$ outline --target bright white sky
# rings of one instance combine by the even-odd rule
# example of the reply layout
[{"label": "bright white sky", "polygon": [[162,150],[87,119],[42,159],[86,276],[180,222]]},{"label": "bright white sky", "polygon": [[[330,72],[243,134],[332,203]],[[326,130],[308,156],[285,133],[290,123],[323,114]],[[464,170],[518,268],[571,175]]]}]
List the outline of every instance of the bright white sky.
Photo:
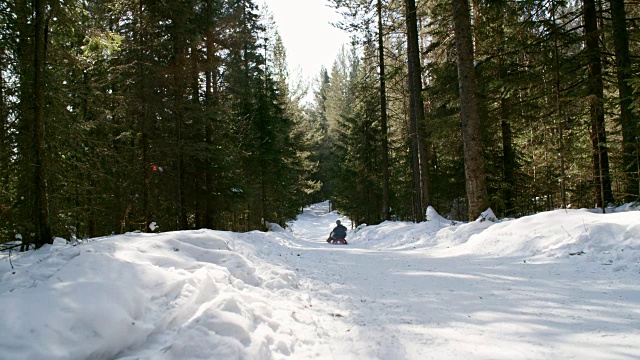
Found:
[{"label": "bright white sky", "polygon": [[332,8],[328,6],[328,0],[268,0],[255,2],[261,7],[265,2],[272,13],[287,51],[287,56],[290,72],[295,75],[296,69],[300,66],[303,78],[311,79],[317,76],[322,65],[330,69],[341,46],[350,42],[348,34],[334,27],[330,23],[341,20],[341,16]]}]

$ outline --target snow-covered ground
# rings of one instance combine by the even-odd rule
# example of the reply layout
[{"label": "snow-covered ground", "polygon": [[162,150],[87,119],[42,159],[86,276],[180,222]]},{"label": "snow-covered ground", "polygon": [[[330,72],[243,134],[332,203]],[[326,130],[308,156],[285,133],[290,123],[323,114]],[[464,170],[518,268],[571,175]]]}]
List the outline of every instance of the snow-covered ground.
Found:
[{"label": "snow-covered ground", "polygon": [[351,245],[329,245],[325,241],[337,218],[350,228],[350,220],[328,210],[327,202],[310,206],[285,231],[275,224],[270,232],[235,233],[205,230],[154,234],[129,234],[94,239],[72,246],[59,239],[51,246],[24,254],[12,253],[13,271],[5,253],[0,256],[0,359],[470,359],[640,359],[640,211],[626,211],[602,215],[585,210],[553,211],[509,221],[453,223],[428,209],[428,221],[420,224],[393,222],[351,230],[347,238]]}]

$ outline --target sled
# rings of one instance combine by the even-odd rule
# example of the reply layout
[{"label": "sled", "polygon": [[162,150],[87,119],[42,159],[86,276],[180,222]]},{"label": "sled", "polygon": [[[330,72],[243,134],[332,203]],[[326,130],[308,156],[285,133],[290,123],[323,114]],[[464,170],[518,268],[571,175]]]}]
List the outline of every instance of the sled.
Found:
[{"label": "sled", "polygon": [[345,238],[339,238],[335,239],[329,238],[327,241],[328,243],[333,244],[339,244],[346,245],[348,244]]}]

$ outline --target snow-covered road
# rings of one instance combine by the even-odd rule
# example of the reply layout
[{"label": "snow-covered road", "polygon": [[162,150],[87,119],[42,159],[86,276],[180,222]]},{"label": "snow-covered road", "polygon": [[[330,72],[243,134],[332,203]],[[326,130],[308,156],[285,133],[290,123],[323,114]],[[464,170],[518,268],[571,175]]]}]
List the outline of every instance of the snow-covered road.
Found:
[{"label": "snow-covered road", "polygon": [[607,265],[581,266],[580,257],[561,262],[528,262],[520,257],[494,258],[480,255],[446,256],[446,247],[433,252],[430,248],[410,249],[379,249],[356,237],[349,246],[328,245],[323,241],[338,215],[329,212],[325,202],[308,208],[290,228],[300,240],[299,256],[287,257],[312,296],[314,308],[329,315],[322,323],[322,331],[328,338],[329,353],[319,357],[342,359],[623,359],[640,358],[640,297],[638,281],[623,277],[616,279]]}]

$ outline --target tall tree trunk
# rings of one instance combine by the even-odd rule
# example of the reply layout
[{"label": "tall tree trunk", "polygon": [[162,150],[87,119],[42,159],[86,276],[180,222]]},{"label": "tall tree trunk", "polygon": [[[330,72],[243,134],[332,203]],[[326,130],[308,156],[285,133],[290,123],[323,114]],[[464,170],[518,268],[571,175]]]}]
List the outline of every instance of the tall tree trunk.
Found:
[{"label": "tall tree trunk", "polygon": [[186,63],[187,59],[187,51],[186,42],[183,32],[185,21],[182,16],[178,16],[173,20],[177,23],[172,36],[174,57],[173,72],[173,87],[172,92],[174,104],[172,109],[175,117],[177,137],[177,175],[178,225],[180,230],[185,230],[189,228],[187,207],[186,200],[186,172],[184,148],[184,140],[186,123],[185,121],[186,99],[185,92],[188,91],[188,76]]},{"label": "tall tree trunk", "polygon": [[559,51],[558,36],[558,29],[556,26],[556,2],[552,0],[552,20],[554,27],[553,35],[554,43],[554,49],[553,53],[554,61],[554,72],[556,112],[561,119],[558,128],[558,152],[560,163],[560,187],[562,208],[567,208],[566,185],[565,153],[564,144],[564,129],[567,124],[567,117],[562,108],[560,100],[561,93],[560,76]]},{"label": "tall tree trunk", "polygon": [[[500,107],[501,129],[503,154],[502,158],[503,166],[504,201],[505,211],[505,215],[510,216],[515,215],[515,201],[514,196],[517,185],[515,177],[516,161],[516,155],[513,146],[513,132],[511,127],[512,107],[512,96],[507,85],[508,77],[508,67],[504,58],[501,58],[498,63],[498,75],[503,88],[500,100]],[[499,19],[500,23],[497,28],[498,34],[495,34],[504,41],[500,52],[507,53],[506,47],[507,39],[505,34],[505,30],[509,23],[510,9],[507,3],[497,2],[495,10],[501,14]]]},{"label": "tall tree trunk", "polygon": [[480,121],[478,110],[477,89],[474,71],[474,60],[469,5],[468,0],[452,0],[452,11],[456,42],[459,88],[461,105],[462,140],[463,138],[466,191],[469,205],[468,212],[469,220],[475,220],[489,205],[488,195],[484,170],[484,160],[482,152]]},{"label": "tall tree trunk", "polygon": [[[215,108],[214,102],[217,93],[213,90],[217,85],[217,74],[216,65],[214,57],[215,55],[213,35],[213,31],[208,31],[206,43],[206,52],[207,70],[205,74],[206,83],[205,86],[205,100],[206,106],[212,113]],[[210,159],[205,165],[205,183],[206,193],[205,195],[206,203],[205,226],[210,229],[214,229],[214,200],[213,196],[214,192],[214,178]],[[214,146],[212,141],[213,129],[212,120],[208,118],[205,127],[205,141],[209,152]],[[207,0],[207,18],[209,23],[213,23],[213,0]]]},{"label": "tall tree trunk", "polygon": [[590,110],[591,138],[593,150],[594,185],[596,197],[596,205],[604,210],[607,204],[614,201],[611,186],[604,114],[604,102],[602,72],[601,65],[599,41],[597,25],[597,14],[594,0],[584,0],[584,21],[586,40],[586,47],[588,59],[588,84],[590,99]]},{"label": "tall tree trunk", "polygon": [[188,229],[188,224],[186,200],[185,189],[186,175],[183,146],[183,118],[182,114],[178,114],[177,124],[178,128],[178,174],[178,196],[179,218],[180,230],[184,230]]},{"label": "tall tree trunk", "polygon": [[[430,177],[429,173],[431,152],[430,144],[428,140],[430,136],[428,131],[420,124],[424,122],[418,122],[419,142],[419,151],[421,183],[421,195],[422,193],[421,201],[423,212],[424,213],[426,209],[431,203],[431,190]],[[420,96],[419,105],[422,110],[423,115],[424,113],[424,104],[422,100],[422,96]]]},{"label": "tall tree trunk", "polygon": [[389,205],[389,159],[388,136],[388,126],[387,105],[386,90],[385,67],[384,45],[383,34],[382,5],[382,0],[378,0],[377,3],[378,27],[378,43],[379,61],[380,83],[381,128],[382,134],[382,156],[383,178],[383,184],[382,188],[383,192],[382,207],[383,205],[383,220],[390,220]]},{"label": "tall tree trunk", "polygon": [[151,166],[149,158],[149,141],[146,124],[147,122],[147,106],[146,103],[143,107],[143,128],[141,136],[142,155],[143,171],[143,210],[144,232],[149,232],[150,230],[149,226],[151,221],[149,214],[149,186],[151,174]]},{"label": "tall tree trunk", "polygon": [[631,78],[632,74],[629,46],[629,39],[626,24],[626,14],[624,4],[624,0],[610,0],[612,27],[616,59],[620,112],[620,124],[622,129],[623,147],[623,167],[625,174],[625,201],[638,201],[640,181],[638,178],[637,148],[638,144],[638,123],[640,119],[631,111],[633,91],[628,82]]},{"label": "tall tree trunk", "polygon": [[415,0],[406,0],[407,41],[408,61],[408,73],[410,100],[410,125],[412,140],[412,154],[414,189],[414,204],[415,220],[418,222],[424,221],[425,214],[423,204],[423,187],[423,176],[428,175],[421,171],[421,153],[423,154],[422,161],[427,161],[421,142],[421,127],[424,121],[424,108],[421,91],[422,91],[421,72],[419,49],[419,42],[417,26],[417,17]]},{"label": "tall tree trunk", "polygon": [[17,163],[22,174],[18,174],[18,186],[20,205],[16,212],[16,220],[20,221],[20,230],[29,232],[24,234],[20,251],[26,251],[31,238],[28,234],[35,231],[35,221],[37,217],[33,211],[35,203],[33,187],[34,187],[34,179],[32,170],[33,158],[33,148],[32,139],[34,118],[33,109],[34,97],[33,88],[33,46],[29,46],[33,33],[32,21],[33,11],[29,4],[33,4],[32,0],[16,0],[14,4],[15,8],[15,28],[17,32],[17,43],[21,45],[15,47],[19,78],[19,101],[17,108],[21,120],[14,125],[17,131],[16,138],[16,151],[22,154],[22,163]]},{"label": "tall tree trunk", "polygon": [[[5,85],[4,78],[0,76],[0,186],[6,188],[9,184],[9,180],[10,178],[9,173],[11,153],[10,130],[10,124],[8,104],[4,89]],[[0,68],[5,68],[5,65],[1,56],[0,59]],[[4,51],[1,48],[0,51]]]},{"label": "tall tree trunk", "polygon": [[[504,113],[509,105],[505,104],[501,104],[502,112],[501,130],[502,134],[503,156],[503,180],[505,184],[505,190],[504,195],[505,199],[505,214],[511,216],[515,214],[514,193],[513,189],[516,187],[515,174],[515,160],[516,156],[513,147],[513,139],[510,121],[509,120]],[[508,99],[502,99],[501,102],[504,103],[508,101]]]},{"label": "tall tree trunk", "polygon": [[[212,165],[209,160],[206,165],[206,216],[206,228],[215,229],[216,203],[214,199],[215,177]],[[216,100],[218,95],[217,86],[217,71],[215,67],[213,67],[207,75],[209,84],[207,86],[208,89],[206,95],[208,107],[214,112]],[[215,120],[208,119],[205,130],[205,139],[209,152],[214,147],[213,138],[213,121]],[[207,50],[209,56],[213,56],[213,51]],[[214,60],[212,58],[210,66],[215,66]]]},{"label": "tall tree trunk", "polygon": [[36,236],[35,241],[36,247],[40,247],[45,244],[50,243],[52,239],[50,226],[47,181],[47,173],[44,159],[45,151],[44,146],[45,138],[44,111],[45,113],[44,94],[45,87],[44,70],[46,51],[46,41],[45,6],[46,0],[34,0],[35,10],[35,35],[34,44],[35,48],[34,59],[34,112],[33,135],[32,142],[34,157],[34,174],[35,196],[34,212],[36,216],[34,223],[36,224]]},{"label": "tall tree trunk", "polygon": [[[191,89],[192,101],[198,112],[200,111],[200,80],[199,57],[197,47],[196,45],[191,45],[191,72],[192,70]],[[196,196],[195,201],[195,225],[197,229],[205,227],[206,209],[206,199],[200,196]],[[198,166],[197,165],[195,184],[196,190],[198,194],[203,193],[206,189],[206,179],[205,172],[201,170],[207,166],[206,162],[201,160],[197,160]],[[198,134],[198,143],[200,140],[200,131],[196,130]]]},{"label": "tall tree trunk", "polygon": [[141,104],[141,109],[138,127],[141,134],[142,160],[143,189],[142,194],[143,205],[142,212],[144,227],[143,231],[148,233],[151,229],[149,227],[151,221],[149,211],[151,165],[149,157],[148,112],[148,100],[146,95],[145,82],[146,75],[144,58],[144,45],[145,39],[143,29],[143,17],[144,9],[143,0],[140,0],[138,6],[138,24],[137,28],[138,34],[138,46],[140,50],[139,54],[138,69],[138,94]]}]

